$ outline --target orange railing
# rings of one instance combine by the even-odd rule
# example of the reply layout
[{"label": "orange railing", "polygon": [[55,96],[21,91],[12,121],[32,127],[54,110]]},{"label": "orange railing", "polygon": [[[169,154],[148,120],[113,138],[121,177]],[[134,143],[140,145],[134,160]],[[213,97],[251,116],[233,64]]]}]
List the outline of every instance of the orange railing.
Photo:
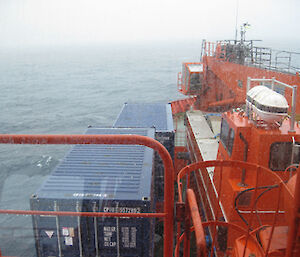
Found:
[{"label": "orange railing", "polygon": [[[186,196],[187,201],[186,202],[186,211],[187,215],[185,217],[185,229],[188,233],[189,231],[190,225],[190,219],[191,217],[194,227],[194,228],[196,240],[197,256],[201,256],[202,257],[206,256],[206,250],[205,237],[203,228],[196,199],[195,195],[193,190],[189,189],[187,189]],[[189,256],[190,255],[189,246],[190,237],[189,233],[186,236],[186,242],[185,253],[184,251],[185,256]]]},{"label": "orange railing", "polygon": [[[182,179],[186,177],[186,194],[185,211],[185,231],[181,234],[180,224],[177,227],[177,243],[175,251],[175,256],[179,256],[179,247],[181,242],[184,241],[183,249],[184,257],[190,256],[190,232],[195,230],[195,236],[197,251],[197,256],[208,256],[204,251],[208,251],[211,257],[218,251],[218,245],[216,237],[217,231],[217,227],[225,227],[234,229],[231,234],[238,232],[239,234],[233,240],[234,245],[222,251],[224,256],[230,255],[235,256],[249,256],[249,247],[256,250],[256,256],[266,256],[273,255],[271,245],[278,222],[280,211],[280,205],[282,209],[283,194],[285,196],[284,207],[288,220],[286,225],[289,227],[288,236],[284,239],[287,245],[284,256],[288,257],[292,257],[298,256],[300,249],[299,243],[300,191],[300,176],[294,183],[295,192],[293,193],[283,181],[275,173],[268,169],[258,165],[239,161],[227,161],[220,160],[216,161],[210,161],[194,163],[182,169],[179,173],[177,178],[178,188],[178,198],[179,205],[183,203],[183,184]],[[199,214],[195,214],[198,210],[198,206],[193,192],[190,188],[190,176],[191,172],[206,172],[207,167],[218,167],[221,175],[230,169],[222,169],[226,167],[245,169],[251,169],[254,179],[253,192],[253,196],[250,203],[250,218],[246,229],[232,222],[223,222],[218,220],[223,214],[219,212],[222,210],[221,202],[222,194],[221,182],[217,191],[207,193],[216,195],[212,198],[211,194],[212,204],[215,207],[214,220],[208,220],[202,222]],[[253,222],[256,212],[255,206],[260,196],[258,192],[262,182],[260,180],[262,174],[272,177],[272,186],[277,189],[277,194],[274,193],[272,198],[275,204],[272,224],[263,224],[253,230],[252,228]],[[267,226],[270,230],[267,240],[267,244],[263,247],[259,242],[257,238],[260,231]],[[204,231],[211,236],[212,241],[210,246],[204,247],[205,242]],[[232,251],[233,246],[235,246],[234,253]],[[192,228],[190,218],[194,226]],[[218,256],[222,256],[220,252],[218,252]]]},{"label": "orange railing", "polygon": [[214,56],[215,54],[217,44],[215,42],[211,42],[205,41],[203,45],[203,56]]},{"label": "orange railing", "polygon": [[196,97],[190,97],[186,98],[177,100],[171,102],[172,113],[173,115],[176,114],[185,112],[193,108],[195,109],[195,107],[194,105],[197,99]]},{"label": "orange railing", "polygon": [[182,92],[183,91],[182,86],[183,82],[182,84],[182,73],[180,72],[178,72],[177,77],[177,88],[179,92]]},{"label": "orange railing", "polygon": [[158,152],[163,162],[165,169],[164,183],[165,187],[164,192],[164,212],[160,213],[104,213],[74,212],[52,211],[40,211],[18,210],[0,210],[0,213],[5,214],[32,215],[46,215],[69,216],[117,217],[137,217],[156,218],[158,217],[163,218],[164,226],[164,256],[173,257],[173,232],[174,216],[173,214],[174,210],[173,206],[174,200],[174,189],[173,185],[174,177],[174,169],[171,157],[169,153],[164,146],[154,139],[143,136],[135,135],[14,135],[0,134],[0,144],[115,144],[138,145],[144,145],[153,149]]}]

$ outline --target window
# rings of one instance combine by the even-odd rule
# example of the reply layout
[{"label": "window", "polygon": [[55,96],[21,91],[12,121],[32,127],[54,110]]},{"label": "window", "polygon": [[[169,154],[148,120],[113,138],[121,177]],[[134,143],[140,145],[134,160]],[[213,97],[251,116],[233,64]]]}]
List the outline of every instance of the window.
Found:
[{"label": "window", "polygon": [[234,138],[235,134],[233,129],[231,128],[229,132],[229,136],[228,140],[227,149],[231,156],[232,153],[233,147]]},{"label": "window", "polygon": [[[288,166],[292,164],[292,142],[276,142],[271,145],[270,150],[269,168],[274,171],[284,171]],[[299,163],[300,161],[300,152],[298,147],[295,147],[294,152],[294,156],[293,163]],[[297,141],[296,144],[300,144]]]},{"label": "window", "polygon": [[220,138],[222,143],[224,147],[227,151],[230,156],[231,156],[233,148],[234,138],[235,134],[233,129],[229,127],[229,126],[226,120],[222,119],[221,127],[221,131]]},{"label": "window", "polygon": [[221,128],[221,130],[220,139],[223,144],[223,145],[226,149],[226,143],[228,139],[229,130],[229,126],[226,120],[222,119]]},{"label": "window", "polygon": [[199,84],[200,82],[200,78],[199,73],[191,73],[190,76],[190,83],[194,85],[195,84]]}]

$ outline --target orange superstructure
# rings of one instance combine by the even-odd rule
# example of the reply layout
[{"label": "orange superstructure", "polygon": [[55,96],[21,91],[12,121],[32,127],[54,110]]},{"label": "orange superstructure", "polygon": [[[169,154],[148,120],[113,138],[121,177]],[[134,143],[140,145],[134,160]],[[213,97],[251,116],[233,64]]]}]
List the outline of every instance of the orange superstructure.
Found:
[{"label": "orange superstructure", "polygon": [[[184,177],[188,176],[191,182],[193,172],[200,169],[200,173],[209,168],[219,169],[224,180],[230,169],[244,169],[252,173],[254,181],[251,188],[243,189],[248,194],[240,200],[248,203],[248,209],[242,209],[239,205],[239,212],[246,224],[242,225],[236,220],[229,216],[224,216],[224,205],[230,205],[230,200],[223,196],[227,194],[226,189],[222,183],[215,184],[219,194],[215,194],[215,198],[210,197],[215,192],[207,191],[210,204],[214,206],[214,217],[206,221],[202,216],[206,209],[202,204],[200,213],[201,217],[192,218],[195,225],[200,223],[199,219],[202,220],[200,224],[205,228],[207,255],[203,254],[197,256],[232,256],[236,257],[247,256],[299,256],[299,222],[297,217],[299,214],[299,203],[296,196],[300,181],[296,175],[292,177],[290,183],[286,184],[273,172],[261,166],[255,164],[238,161],[223,161],[221,160],[196,163],[190,165],[181,170],[178,176],[179,191]],[[264,219],[262,211],[258,210],[257,203],[263,194],[265,198],[263,201],[269,200],[269,220]],[[187,198],[191,213],[199,205]],[[272,184],[264,187],[262,181],[264,177],[268,177]],[[197,245],[198,251],[203,251],[200,241]],[[233,207],[231,211],[226,210],[227,214],[231,214],[235,211]],[[179,201],[182,201],[182,194],[180,194]],[[271,196],[265,196],[271,191]],[[260,224],[256,225],[258,219],[260,220]],[[199,240],[202,236],[197,236]],[[199,229],[194,227],[195,231]],[[218,206],[222,208],[215,208]]]},{"label": "orange superstructure", "polygon": [[[295,244],[293,252],[288,247],[288,238],[291,237],[290,224],[296,225],[293,240],[299,241],[299,225],[292,215],[299,215],[299,204],[296,200],[295,186],[300,158],[299,146],[300,136],[300,128],[297,122],[293,128],[290,120],[284,120],[281,126],[266,123],[260,120],[253,120],[245,115],[244,111],[225,112],[222,117],[219,147],[217,153],[217,161],[209,161],[202,164],[196,161],[203,160],[205,154],[198,146],[205,143],[203,139],[199,139],[198,131],[194,127],[191,114],[187,116],[187,147],[192,156],[193,164],[183,169],[178,176],[178,184],[189,174],[188,186],[195,191],[198,204],[201,208],[201,218],[207,228],[206,233],[208,240],[212,246],[208,248],[218,256],[298,256],[299,252],[299,245]],[[229,227],[234,225],[238,227],[240,231]],[[241,229],[248,231],[244,236]],[[269,245],[269,238],[273,239]],[[210,144],[209,139],[205,139]]]},{"label": "orange superstructure", "polygon": [[[182,169],[178,175],[178,189],[180,194],[185,192],[183,185],[186,184],[186,207],[195,226],[200,226],[204,228],[203,232],[195,227],[196,245],[198,256],[232,256],[237,257],[278,256],[300,256],[300,229],[299,225],[300,209],[300,179],[297,175],[300,161],[300,127],[298,122],[300,111],[300,82],[299,69],[293,64],[292,57],[300,58],[300,54],[283,51],[277,52],[267,48],[253,46],[253,41],[246,41],[243,37],[240,41],[221,41],[214,43],[203,41],[200,63],[184,62],[182,71],[178,76],[178,90],[186,96],[193,96],[194,102],[189,111],[177,108],[175,114],[180,110],[185,112],[186,136],[186,147],[192,164]],[[211,117],[217,113],[223,112],[219,126],[219,131],[215,131],[215,122]],[[179,242],[189,240],[190,237],[187,226],[183,235],[178,238]],[[189,242],[184,242],[184,256],[189,256]],[[205,233],[206,249],[197,241],[204,236],[200,233]],[[200,217],[192,216],[193,208],[199,208]],[[190,199],[192,190],[197,203]],[[179,195],[179,202],[184,202],[183,196]],[[171,104],[177,106],[177,100]]]},{"label": "orange superstructure", "polygon": [[[300,139],[300,127],[297,125],[294,132],[289,132],[290,128],[290,121],[285,120],[282,126],[278,128],[272,128],[264,126],[259,126],[248,120],[243,113],[232,112],[227,112],[223,116],[219,147],[217,159],[226,160],[238,160],[257,164],[267,168],[272,171],[284,181],[287,181],[294,175],[299,159],[298,143]],[[250,217],[250,204],[253,191],[249,189],[254,187],[256,179],[252,170],[234,169],[231,168],[221,179],[219,169],[215,169],[214,180],[215,185],[222,184],[224,199],[223,205],[228,221],[232,221],[242,226],[247,225],[247,221]],[[259,186],[262,193],[265,190],[270,190],[269,194],[266,193],[262,195],[256,205],[256,211],[259,212],[259,218],[253,222],[253,226],[257,228],[260,224],[269,223],[272,221],[274,206],[273,195],[276,199],[276,195],[272,194],[274,180],[267,174],[261,173],[259,180]],[[282,212],[279,219],[282,224],[287,224],[283,212]],[[238,211],[232,212],[233,209],[240,210],[244,213],[242,218]],[[294,162],[296,166],[291,166]]]},{"label": "orange superstructure", "polygon": [[[186,95],[197,95],[197,100],[195,104],[195,108],[205,111],[222,111],[243,105],[245,101],[248,77],[255,78],[275,79],[284,83],[291,85],[300,86],[299,68],[294,67],[292,63],[292,57],[300,58],[295,53],[291,53],[282,51],[277,54],[270,49],[254,47],[252,40],[247,46],[245,43],[226,41],[212,43],[204,41],[202,45],[202,55],[201,62],[197,63],[183,63],[183,71],[179,74],[178,79],[179,91]],[[291,100],[292,91],[291,90],[286,90],[284,94],[290,104]],[[297,108],[297,113],[300,114],[300,101]],[[297,99],[300,99],[300,90],[298,90]],[[281,56],[282,52],[287,56]],[[197,66],[199,69],[192,69]]]}]

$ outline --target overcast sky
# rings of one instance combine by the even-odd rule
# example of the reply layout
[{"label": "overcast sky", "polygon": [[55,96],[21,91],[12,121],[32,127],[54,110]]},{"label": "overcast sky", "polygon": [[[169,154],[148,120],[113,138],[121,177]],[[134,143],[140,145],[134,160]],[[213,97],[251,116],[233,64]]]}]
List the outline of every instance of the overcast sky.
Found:
[{"label": "overcast sky", "polygon": [[300,0],[294,0],[182,0],[69,0],[0,0],[0,45],[55,44],[81,44],[90,43],[134,41],[134,42],[143,41],[169,40],[212,39],[234,38],[236,21],[236,12],[238,4],[238,24],[248,22],[252,25],[247,34],[247,38],[270,40],[294,41],[300,43]]}]

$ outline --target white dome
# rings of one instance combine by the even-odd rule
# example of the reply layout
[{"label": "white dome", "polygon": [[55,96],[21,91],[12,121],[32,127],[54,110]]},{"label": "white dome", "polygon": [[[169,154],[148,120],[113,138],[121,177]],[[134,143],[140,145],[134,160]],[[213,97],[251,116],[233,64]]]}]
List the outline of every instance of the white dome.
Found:
[{"label": "white dome", "polygon": [[282,95],[264,86],[258,86],[254,87],[248,91],[247,96],[251,99],[255,101],[259,104],[263,105],[267,107],[287,108],[289,107],[286,98]]},{"label": "white dome", "polygon": [[284,96],[264,86],[256,86],[249,90],[247,93],[246,105],[248,109],[253,111],[264,120],[268,122],[274,122],[282,120],[287,114],[289,105],[288,105],[287,101]]}]

